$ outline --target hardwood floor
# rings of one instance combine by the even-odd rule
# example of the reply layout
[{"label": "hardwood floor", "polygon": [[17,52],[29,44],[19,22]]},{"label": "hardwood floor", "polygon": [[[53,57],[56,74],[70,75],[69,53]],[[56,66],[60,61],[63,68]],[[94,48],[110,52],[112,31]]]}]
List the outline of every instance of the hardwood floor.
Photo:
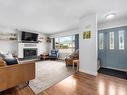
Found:
[{"label": "hardwood floor", "polygon": [[0,95],[36,95],[34,93],[29,86],[24,85],[20,85],[22,86],[19,86],[6,90],[2,92],[0,92]]},{"label": "hardwood floor", "polygon": [[[57,84],[47,89],[38,95],[127,95],[127,80],[125,80],[114,77],[101,74],[97,74],[99,75],[97,77],[82,73],[76,73],[76,74],[69,77]],[[23,88],[21,87],[17,87],[7,90],[3,92],[2,91],[0,95],[35,95],[29,87],[28,86]]]}]

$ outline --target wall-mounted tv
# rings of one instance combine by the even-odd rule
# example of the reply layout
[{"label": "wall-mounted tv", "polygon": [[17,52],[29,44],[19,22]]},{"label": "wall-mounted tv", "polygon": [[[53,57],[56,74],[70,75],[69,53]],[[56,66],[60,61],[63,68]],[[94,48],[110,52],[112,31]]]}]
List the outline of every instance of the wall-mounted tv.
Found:
[{"label": "wall-mounted tv", "polygon": [[21,38],[22,41],[25,42],[37,42],[38,40],[38,34],[29,32],[22,31]]}]

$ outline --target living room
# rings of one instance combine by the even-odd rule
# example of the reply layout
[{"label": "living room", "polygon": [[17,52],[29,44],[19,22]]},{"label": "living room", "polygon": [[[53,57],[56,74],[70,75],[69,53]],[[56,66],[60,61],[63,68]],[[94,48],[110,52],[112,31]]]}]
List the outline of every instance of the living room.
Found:
[{"label": "living room", "polygon": [[84,1],[82,0],[77,1],[77,0],[62,1],[60,0],[49,1],[41,0],[37,1],[31,0],[32,1],[26,0],[21,1],[13,0],[8,1],[0,1],[0,9],[1,13],[0,18],[0,95],[72,95],[70,94],[77,95],[127,95],[127,59],[126,52],[127,44],[126,46],[127,18],[126,1],[116,0],[112,2],[109,0],[108,1],[102,0],[96,0],[96,2],[89,0]]},{"label": "living room", "polygon": [[[19,82],[24,81],[30,86],[30,87],[32,91],[36,94],[38,94],[42,92],[46,89],[55,84],[70,76],[76,72],[79,69],[71,65],[73,65],[73,59],[76,61],[79,61],[79,50],[78,52],[79,46],[79,34],[75,34],[60,36],[51,35],[43,33],[36,31],[25,29],[11,29],[7,27],[2,27],[1,30],[2,31],[0,35],[0,43],[5,45],[0,47],[0,62],[0,66],[7,66],[9,67],[2,69],[1,70],[2,74],[1,72],[2,81],[4,77],[5,78],[7,82],[3,82],[0,88],[1,88],[2,93],[5,93],[9,88],[13,88],[14,87],[18,84],[23,85]],[[10,67],[10,71],[5,72],[4,70],[5,70]],[[28,75],[29,76],[24,78],[24,75]],[[75,58],[69,58],[69,56],[74,57]],[[9,85],[10,82],[12,82],[12,85]],[[21,79],[17,79],[16,77],[21,77],[19,78]],[[13,71],[14,68],[16,68],[17,69]],[[20,72],[22,72],[21,76],[20,76]],[[8,76],[8,73],[10,73],[10,76]],[[29,84],[26,82],[29,81]],[[24,71],[21,70],[24,69]],[[13,66],[15,67],[11,67],[12,66]],[[11,77],[13,78],[8,78]],[[5,85],[7,86],[2,86]]]}]

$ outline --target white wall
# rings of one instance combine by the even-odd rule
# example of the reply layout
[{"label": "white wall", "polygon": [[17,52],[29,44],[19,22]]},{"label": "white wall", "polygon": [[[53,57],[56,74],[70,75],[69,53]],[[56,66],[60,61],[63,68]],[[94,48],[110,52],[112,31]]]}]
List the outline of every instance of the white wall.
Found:
[{"label": "white wall", "polygon": [[57,33],[50,35],[51,38],[63,36],[67,36],[77,34],[79,33],[78,27],[73,29],[68,30],[58,33]]},{"label": "white wall", "polygon": [[114,20],[116,19],[109,20],[103,23],[98,23],[98,30],[106,29],[111,28],[123,26],[126,26],[127,24],[127,18],[120,18],[122,19],[118,19]]},{"label": "white wall", "polygon": [[10,53],[17,53],[18,46],[17,45],[17,41],[8,41],[0,40],[0,51],[4,52],[5,54]]},{"label": "white wall", "polygon": [[[49,52],[49,46],[50,48],[49,44],[51,44],[46,42],[46,41],[42,41],[44,42],[38,43],[39,55],[44,53],[45,52]],[[39,32],[39,37],[44,37],[42,38],[46,39],[48,35],[40,33]]]},{"label": "white wall", "polygon": [[[93,14],[93,15],[88,16],[80,19],[79,28],[80,33],[79,36],[79,51],[80,65],[79,70],[82,72],[89,73],[87,74],[97,75],[97,24],[96,15]],[[83,33],[84,31],[88,31],[90,30],[91,32],[91,38],[89,39],[83,39]]]},{"label": "white wall", "polygon": [[[0,51],[4,52],[5,53],[17,53],[18,48],[17,47],[17,43],[19,42],[15,41],[5,40],[0,40]],[[10,33],[15,33],[17,32],[13,29],[8,28],[4,27],[0,27],[0,34],[1,32]]]}]

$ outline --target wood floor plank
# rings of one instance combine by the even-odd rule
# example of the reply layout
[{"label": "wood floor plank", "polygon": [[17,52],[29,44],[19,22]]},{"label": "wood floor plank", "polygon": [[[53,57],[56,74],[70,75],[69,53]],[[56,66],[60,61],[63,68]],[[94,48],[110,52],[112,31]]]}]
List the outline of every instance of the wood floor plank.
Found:
[{"label": "wood floor plank", "polygon": [[0,92],[0,95],[35,95],[31,88],[30,87],[25,85],[20,85],[22,86],[17,86],[10,89],[6,90],[2,92]]},{"label": "wood floor plank", "polygon": [[[75,74],[69,77],[53,86],[47,89],[38,95],[127,95],[127,80],[121,79],[114,77],[106,75],[100,74],[99,73],[96,77],[88,74],[78,72],[78,73]],[[29,86],[25,87],[17,87],[19,86],[12,88],[2,92],[0,92],[0,95],[35,95]]]}]

